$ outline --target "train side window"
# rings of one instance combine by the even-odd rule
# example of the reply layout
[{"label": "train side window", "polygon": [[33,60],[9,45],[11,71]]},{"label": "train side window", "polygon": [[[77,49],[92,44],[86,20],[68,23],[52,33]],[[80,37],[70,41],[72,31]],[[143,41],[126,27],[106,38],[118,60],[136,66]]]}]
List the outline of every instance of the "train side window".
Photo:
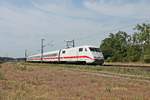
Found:
[{"label": "train side window", "polygon": [[83,48],[79,48],[79,52],[82,52],[83,50]]},{"label": "train side window", "polygon": [[86,53],[87,52],[87,48],[85,48]]},{"label": "train side window", "polygon": [[64,55],[66,51],[65,50],[61,52],[63,53]]}]

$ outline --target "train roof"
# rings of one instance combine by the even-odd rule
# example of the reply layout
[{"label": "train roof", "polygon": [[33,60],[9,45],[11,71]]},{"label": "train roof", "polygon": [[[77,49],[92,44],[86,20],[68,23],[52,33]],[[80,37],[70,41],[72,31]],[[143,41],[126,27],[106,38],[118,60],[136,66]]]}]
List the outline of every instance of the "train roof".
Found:
[{"label": "train roof", "polygon": [[[65,48],[61,50],[66,50],[64,49],[68,50],[67,49],[80,48],[89,48],[90,47],[97,48],[97,46],[89,45],[83,45],[85,46],[80,46],[69,48]],[[52,51],[43,53],[43,55],[49,54],[52,53],[58,53],[60,51],[58,50],[54,50],[56,51]],[[30,57],[41,56],[41,52],[40,54],[37,54],[29,56]]]},{"label": "train roof", "polygon": [[[51,53],[55,53],[60,52],[58,50],[56,51],[44,52],[43,55],[50,54]],[[41,52],[40,54],[37,54],[29,56],[30,57],[41,56]]]},{"label": "train roof", "polygon": [[79,48],[89,48],[90,47],[97,48],[97,46],[89,45],[83,45],[85,46],[80,46],[68,48],[64,48],[66,49]]}]

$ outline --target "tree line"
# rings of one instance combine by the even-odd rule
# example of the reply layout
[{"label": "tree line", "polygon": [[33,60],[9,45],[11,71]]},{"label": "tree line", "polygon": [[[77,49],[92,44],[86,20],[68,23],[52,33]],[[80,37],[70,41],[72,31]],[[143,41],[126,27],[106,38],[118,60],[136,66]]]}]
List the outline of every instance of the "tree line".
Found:
[{"label": "tree line", "polygon": [[106,60],[106,61],[113,62],[145,62],[150,63],[150,24],[144,23],[142,24],[137,24],[134,28],[134,33],[130,34],[126,33],[128,32],[119,31],[116,33],[110,33],[108,37],[103,40],[100,46],[100,48],[102,51]]}]

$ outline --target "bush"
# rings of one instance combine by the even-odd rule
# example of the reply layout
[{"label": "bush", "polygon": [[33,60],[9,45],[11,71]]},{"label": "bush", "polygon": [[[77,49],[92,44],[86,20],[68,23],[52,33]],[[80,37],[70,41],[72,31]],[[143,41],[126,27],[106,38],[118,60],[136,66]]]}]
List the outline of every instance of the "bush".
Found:
[{"label": "bush", "polygon": [[142,60],[140,59],[141,57],[142,51],[140,46],[138,45],[130,45],[127,50],[127,54],[126,58],[128,62],[136,62]]},{"label": "bush", "polygon": [[146,63],[150,63],[150,55],[144,55],[144,62]]},{"label": "bush", "polygon": [[150,45],[146,45],[144,49],[144,62],[149,63],[150,63]]}]

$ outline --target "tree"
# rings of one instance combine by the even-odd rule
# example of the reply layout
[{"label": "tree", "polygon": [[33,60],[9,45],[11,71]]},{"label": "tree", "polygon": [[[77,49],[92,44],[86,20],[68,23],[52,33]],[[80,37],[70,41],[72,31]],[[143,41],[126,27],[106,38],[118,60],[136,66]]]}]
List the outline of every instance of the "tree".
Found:
[{"label": "tree", "polygon": [[140,25],[139,23],[135,28],[134,28],[137,32],[136,31],[134,35],[138,35],[136,37],[138,38],[135,40],[139,42],[139,45],[141,45],[141,47],[143,50],[142,49],[143,53],[142,51],[143,58],[141,58],[145,60],[143,61],[150,62],[150,24],[146,24],[144,23]]},{"label": "tree", "polygon": [[138,32],[135,32],[135,36],[137,41],[140,41],[138,42],[142,44],[144,41],[146,45],[150,45],[150,24],[146,24],[144,23],[140,25],[139,23],[134,29]]},{"label": "tree", "polygon": [[150,62],[150,24],[148,24],[142,23],[144,24],[139,24],[133,29],[137,31],[132,35],[128,35],[126,32],[120,31],[119,30],[116,34],[110,33],[108,38],[105,38],[102,42],[100,46],[101,49],[104,54],[105,59],[109,58],[109,61],[126,61],[133,62],[138,61],[142,60],[140,61]]},{"label": "tree", "polygon": [[134,45],[130,44],[132,45],[128,45],[127,53],[127,57],[126,57],[128,62],[135,62],[140,61],[141,57],[142,51],[139,45]]},{"label": "tree", "polygon": [[103,40],[101,45],[100,47],[104,54],[104,56],[107,60],[108,57],[110,57],[112,61],[121,61],[126,60],[121,58],[123,58],[127,55],[126,50],[127,52],[127,47],[129,39],[129,36],[126,32],[118,31],[116,34],[110,33],[109,37]]}]

